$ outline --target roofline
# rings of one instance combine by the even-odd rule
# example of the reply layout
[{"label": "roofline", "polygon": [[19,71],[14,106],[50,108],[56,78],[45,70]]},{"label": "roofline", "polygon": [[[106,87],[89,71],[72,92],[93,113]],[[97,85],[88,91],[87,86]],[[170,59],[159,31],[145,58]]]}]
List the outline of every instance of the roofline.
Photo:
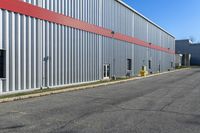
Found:
[{"label": "roofline", "polygon": [[132,11],[146,20],[152,24],[166,33],[172,37],[175,38],[172,34],[168,32],[164,29],[162,28],[158,25],[143,15],[137,11],[127,4],[121,0],[114,0],[118,2]]},{"label": "roofline", "polygon": [[200,45],[200,43],[198,42],[193,42],[189,39],[179,39],[174,41],[190,41],[188,42],[192,45]]},{"label": "roofline", "polygon": [[177,39],[174,41],[187,41],[191,43],[194,43],[189,39]]},{"label": "roofline", "polygon": [[186,41],[191,39],[176,39],[176,41]]}]

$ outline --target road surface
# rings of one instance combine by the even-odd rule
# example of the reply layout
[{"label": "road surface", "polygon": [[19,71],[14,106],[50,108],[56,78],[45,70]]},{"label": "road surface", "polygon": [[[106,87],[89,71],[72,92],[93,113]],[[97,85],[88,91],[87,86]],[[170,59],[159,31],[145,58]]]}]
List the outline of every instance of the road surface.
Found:
[{"label": "road surface", "polygon": [[0,104],[0,133],[60,133],[200,133],[200,68],[195,68],[188,70],[184,70],[159,76],[118,84],[91,89],[65,93],[19,101]]}]

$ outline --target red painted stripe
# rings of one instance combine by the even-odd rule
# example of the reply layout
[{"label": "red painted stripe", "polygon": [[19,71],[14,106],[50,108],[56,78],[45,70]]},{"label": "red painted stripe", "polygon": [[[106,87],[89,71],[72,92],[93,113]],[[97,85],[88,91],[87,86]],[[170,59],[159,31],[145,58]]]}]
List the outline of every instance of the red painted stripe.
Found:
[{"label": "red painted stripe", "polygon": [[169,49],[154,45],[154,44],[149,45],[149,43],[143,41],[136,38],[119,33],[111,34],[112,30],[111,30],[104,28],[91,24],[85,22],[66,16],[59,14],[55,12],[50,11],[46,9],[41,8],[25,2],[23,2],[20,0],[0,0],[0,8],[6,10],[29,16],[43,20],[63,25],[74,28],[89,32],[101,35],[107,37],[112,38],[123,41],[135,44],[140,46],[147,47],[149,48],[158,50],[172,54],[175,54],[175,51]]}]

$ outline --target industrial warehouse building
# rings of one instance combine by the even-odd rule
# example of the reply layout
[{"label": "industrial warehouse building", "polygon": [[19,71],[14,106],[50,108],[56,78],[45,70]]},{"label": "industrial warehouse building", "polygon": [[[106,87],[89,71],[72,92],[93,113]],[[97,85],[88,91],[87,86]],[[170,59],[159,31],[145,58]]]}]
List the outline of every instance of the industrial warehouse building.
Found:
[{"label": "industrial warehouse building", "polygon": [[[186,40],[176,40],[176,53],[178,54],[182,54],[183,56],[182,65],[189,64],[190,65],[196,65],[200,66],[200,43],[194,43],[190,40],[188,39],[184,39]],[[187,57],[190,56],[192,57]],[[189,65],[185,65],[187,66]]]},{"label": "industrial warehouse building", "polygon": [[69,85],[96,81],[112,77],[131,76],[137,75],[143,65],[147,66],[149,72],[163,72],[174,68],[175,56],[175,39],[173,36],[121,1],[117,0],[23,0],[0,0],[0,75],[0,94],[37,89],[41,87],[52,87]]}]

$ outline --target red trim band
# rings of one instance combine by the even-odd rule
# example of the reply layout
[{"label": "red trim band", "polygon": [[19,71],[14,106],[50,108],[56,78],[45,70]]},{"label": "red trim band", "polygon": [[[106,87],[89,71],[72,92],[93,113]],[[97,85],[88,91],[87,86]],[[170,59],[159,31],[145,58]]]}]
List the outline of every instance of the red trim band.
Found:
[{"label": "red trim band", "polygon": [[112,30],[111,30],[104,28],[91,24],[66,16],[63,15],[37,6],[24,2],[23,2],[20,0],[0,0],[0,8],[6,10],[13,12],[14,12],[28,16],[29,16],[43,20],[63,25],[74,28],[89,32],[101,35],[107,37],[112,38],[123,41],[135,44],[141,46],[146,47],[157,50],[172,54],[175,54],[175,51],[152,44],[151,45],[148,43],[136,38],[119,33],[112,34]]}]

